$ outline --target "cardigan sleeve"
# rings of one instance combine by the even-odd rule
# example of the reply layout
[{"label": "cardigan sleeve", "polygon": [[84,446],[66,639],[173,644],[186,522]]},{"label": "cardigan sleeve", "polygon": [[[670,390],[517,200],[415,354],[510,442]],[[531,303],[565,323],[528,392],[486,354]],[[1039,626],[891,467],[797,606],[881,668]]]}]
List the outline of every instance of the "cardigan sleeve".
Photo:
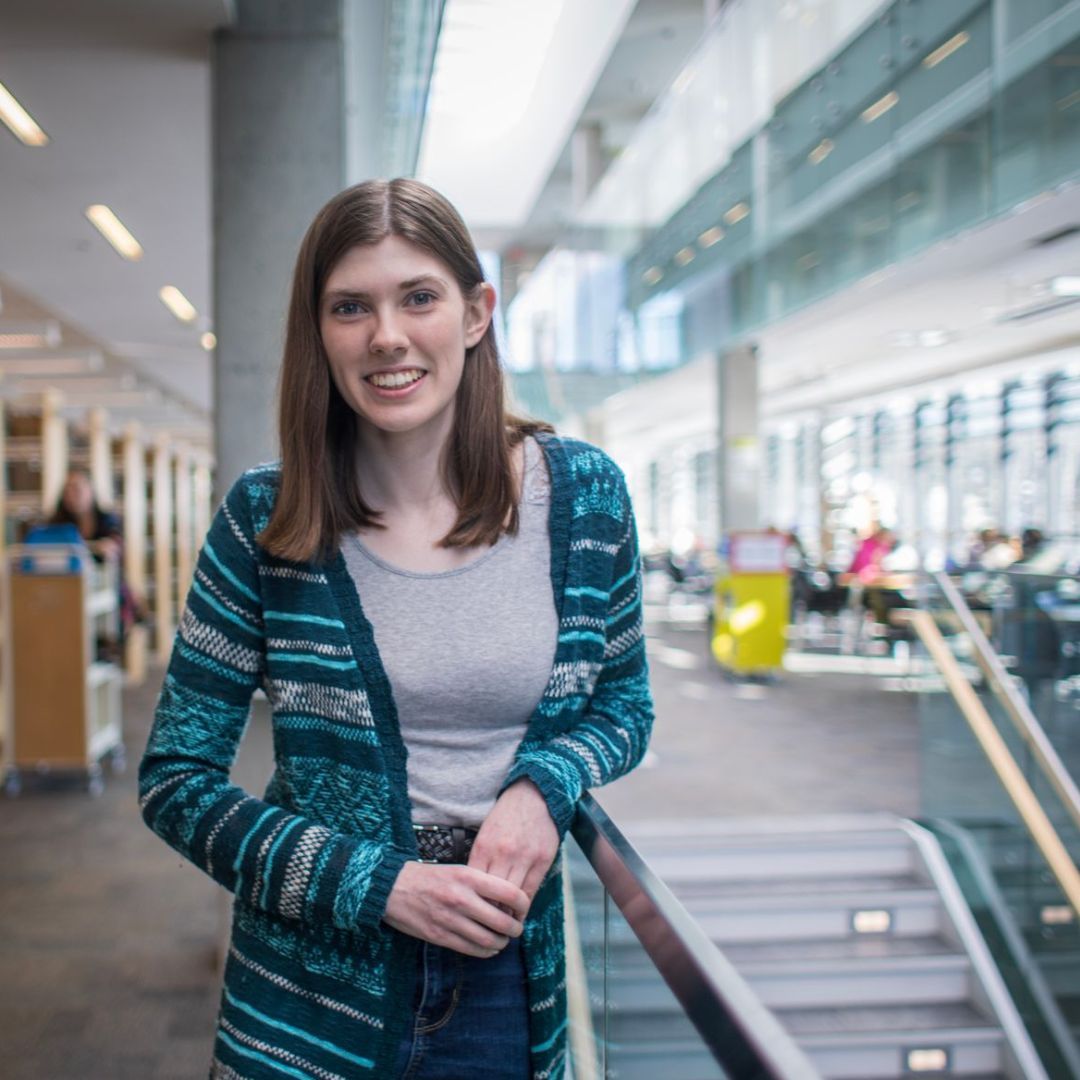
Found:
[{"label": "cardigan sleeve", "polygon": [[646,659],[642,604],[642,577],[635,520],[622,476],[618,474],[624,513],[608,586],[602,665],[581,718],[573,727],[540,743],[524,742],[503,787],[525,776],[532,780],[543,794],[560,835],[572,824],[577,801],[587,788],[603,785],[633,770],[644,756],[653,725],[654,712]]},{"label": "cardigan sleeve", "polygon": [[265,675],[265,641],[257,547],[244,477],[232,489],[215,516],[198,561],[139,772],[140,803],[144,820],[166,843],[250,905],[278,916],[350,930],[380,924],[389,893],[408,854],[391,846],[342,833],[254,797],[229,782],[229,772],[248,721],[251,696]]}]

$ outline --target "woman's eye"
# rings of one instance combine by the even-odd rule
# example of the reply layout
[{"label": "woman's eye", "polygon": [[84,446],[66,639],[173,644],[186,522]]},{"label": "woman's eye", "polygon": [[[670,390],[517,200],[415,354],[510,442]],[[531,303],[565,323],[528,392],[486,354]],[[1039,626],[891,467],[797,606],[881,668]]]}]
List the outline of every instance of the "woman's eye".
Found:
[{"label": "woman's eye", "polygon": [[425,306],[434,302],[437,298],[434,293],[427,291],[420,291],[410,295],[410,302],[415,306]]},{"label": "woman's eye", "polygon": [[336,304],[333,309],[334,314],[349,315],[353,315],[357,314],[362,310],[359,302],[351,300],[344,300]]}]

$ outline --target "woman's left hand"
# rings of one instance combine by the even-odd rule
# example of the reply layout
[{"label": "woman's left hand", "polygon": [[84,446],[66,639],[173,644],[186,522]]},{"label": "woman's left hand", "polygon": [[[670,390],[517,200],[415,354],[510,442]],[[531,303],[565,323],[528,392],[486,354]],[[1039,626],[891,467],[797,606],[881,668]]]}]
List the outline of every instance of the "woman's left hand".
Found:
[{"label": "woman's left hand", "polygon": [[559,836],[542,794],[532,781],[524,778],[515,782],[502,793],[480,829],[472,847],[468,865],[499,877],[522,889],[532,901],[558,850]]}]

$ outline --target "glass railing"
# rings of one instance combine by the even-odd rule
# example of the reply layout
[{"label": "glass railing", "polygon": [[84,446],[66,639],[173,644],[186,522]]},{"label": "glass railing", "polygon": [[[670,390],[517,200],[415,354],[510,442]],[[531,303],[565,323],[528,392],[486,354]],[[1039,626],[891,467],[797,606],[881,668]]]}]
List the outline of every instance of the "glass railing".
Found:
[{"label": "glass railing", "polygon": [[[938,833],[984,931],[1005,921],[1006,927],[986,934],[1002,972],[1016,980],[1031,972],[1027,1002],[1017,1001],[1052,1076],[1080,1076],[1080,802],[1075,783],[1075,761],[1062,756],[1070,735],[1054,740],[1030,708],[1031,679],[1053,679],[1045,641],[1032,641],[1025,619],[1030,612],[1016,600],[1023,590],[1003,591],[1008,582],[998,579],[988,593],[958,582],[937,574],[927,587],[912,621],[924,651],[916,660],[921,736],[923,819]],[[974,858],[986,868],[981,874],[970,869]]]},{"label": "glass railing", "polygon": [[567,849],[567,894],[569,1045],[573,1076],[578,1080],[617,1077],[621,1080],[696,1080],[770,1078],[799,1080],[819,1077],[817,1072],[740,976],[592,798],[582,798]]}]

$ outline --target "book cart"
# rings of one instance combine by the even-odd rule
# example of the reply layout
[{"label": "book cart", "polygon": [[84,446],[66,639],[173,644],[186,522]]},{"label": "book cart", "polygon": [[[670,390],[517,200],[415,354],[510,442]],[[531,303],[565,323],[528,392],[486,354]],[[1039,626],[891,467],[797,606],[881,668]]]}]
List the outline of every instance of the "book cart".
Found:
[{"label": "book cart", "polygon": [[108,757],[117,771],[124,766],[121,715],[121,669],[109,658],[115,650],[119,591],[115,562],[97,562],[84,544],[42,544],[11,545],[5,554],[3,580],[4,641],[3,664],[4,705],[3,782],[7,794],[19,794],[25,776],[75,773],[84,777],[89,793],[100,794],[103,787],[101,762]]}]

